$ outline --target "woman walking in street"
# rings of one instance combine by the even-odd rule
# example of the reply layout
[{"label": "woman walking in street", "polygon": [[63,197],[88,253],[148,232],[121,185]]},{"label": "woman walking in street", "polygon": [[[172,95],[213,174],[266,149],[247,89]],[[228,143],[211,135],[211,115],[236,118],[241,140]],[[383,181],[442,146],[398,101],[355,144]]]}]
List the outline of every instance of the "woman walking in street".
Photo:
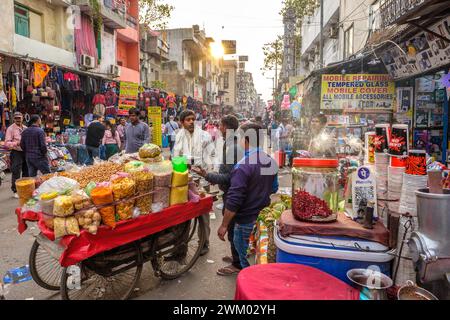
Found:
[{"label": "woman walking in street", "polygon": [[106,121],[105,123],[106,129],[103,139],[102,144],[105,145],[106,149],[106,159],[108,159],[112,156],[120,151],[121,143],[121,141],[119,133],[116,128],[110,121]]}]

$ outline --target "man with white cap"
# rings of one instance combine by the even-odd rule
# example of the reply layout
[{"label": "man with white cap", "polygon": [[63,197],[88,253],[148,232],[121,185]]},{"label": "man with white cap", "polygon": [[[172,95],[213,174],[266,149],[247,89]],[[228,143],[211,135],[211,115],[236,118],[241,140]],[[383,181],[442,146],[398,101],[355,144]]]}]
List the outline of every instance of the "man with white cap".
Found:
[{"label": "man with white cap", "polygon": [[12,176],[12,182],[11,189],[13,192],[15,198],[18,198],[16,186],[15,184],[17,179],[28,176],[28,169],[25,157],[25,154],[21,148],[20,145],[22,133],[27,127],[23,124],[23,115],[19,112],[14,112],[14,123],[7,128],[5,139],[5,145],[11,150],[10,155],[11,168]]}]

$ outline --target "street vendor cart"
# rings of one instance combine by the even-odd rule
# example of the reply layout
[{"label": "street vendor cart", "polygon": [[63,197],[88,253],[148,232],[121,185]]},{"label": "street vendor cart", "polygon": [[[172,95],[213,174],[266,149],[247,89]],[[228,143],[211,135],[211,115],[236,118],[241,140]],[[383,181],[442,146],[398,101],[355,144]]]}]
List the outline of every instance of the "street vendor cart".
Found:
[{"label": "street vendor cart", "polygon": [[39,232],[31,249],[29,260],[30,271],[34,281],[43,288],[50,290],[60,290],[62,298],[66,300],[97,299],[126,299],[130,297],[140,277],[144,263],[150,261],[156,276],[166,279],[175,279],[190,270],[197,260],[206,240],[206,227],[201,216],[210,212],[213,204],[213,197],[207,195],[197,203],[189,202],[185,204],[170,207],[164,210],[130,220],[118,222],[114,230],[106,226],[100,226],[95,236],[85,230],[81,231],[80,236],[65,236],[59,241],[55,241],[54,232],[43,223],[40,213],[16,209],[19,225],[18,229],[21,234],[27,229],[27,222],[32,221],[38,222]]}]

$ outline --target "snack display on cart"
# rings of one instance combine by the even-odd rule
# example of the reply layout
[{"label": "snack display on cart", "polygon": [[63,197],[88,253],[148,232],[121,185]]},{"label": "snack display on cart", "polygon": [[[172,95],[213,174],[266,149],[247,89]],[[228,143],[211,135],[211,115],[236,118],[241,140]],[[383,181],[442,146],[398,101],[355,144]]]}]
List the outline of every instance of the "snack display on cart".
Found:
[{"label": "snack display on cart", "polygon": [[[79,235],[83,230],[95,235],[101,225],[107,226],[114,229],[118,222],[133,219],[139,216],[159,212],[171,206],[186,204],[189,200],[189,174],[187,170],[180,172],[174,171],[172,161],[162,160],[161,150],[157,145],[147,144],[142,147],[137,154],[132,157],[125,155],[115,158],[115,162],[107,161],[96,162],[91,166],[78,167],[72,166],[69,171],[33,178],[20,179],[16,182],[23,212],[36,212],[45,226],[54,232],[55,238],[59,238],[68,235]],[[194,187],[190,192],[200,198]]]}]

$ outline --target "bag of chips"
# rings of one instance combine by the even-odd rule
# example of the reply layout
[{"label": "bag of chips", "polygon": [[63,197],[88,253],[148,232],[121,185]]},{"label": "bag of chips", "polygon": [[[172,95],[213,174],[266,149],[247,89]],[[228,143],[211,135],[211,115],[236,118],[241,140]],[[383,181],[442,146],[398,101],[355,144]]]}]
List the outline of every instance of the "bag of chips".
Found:
[{"label": "bag of chips", "polygon": [[54,218],[54,229],[55,239],[57,239],[63,237],[67,235],[74,235],[79,236],[80,234],[79,225],[77,220],[75,217],[71,216],[71,217],[64,218],[58,217]]}]

